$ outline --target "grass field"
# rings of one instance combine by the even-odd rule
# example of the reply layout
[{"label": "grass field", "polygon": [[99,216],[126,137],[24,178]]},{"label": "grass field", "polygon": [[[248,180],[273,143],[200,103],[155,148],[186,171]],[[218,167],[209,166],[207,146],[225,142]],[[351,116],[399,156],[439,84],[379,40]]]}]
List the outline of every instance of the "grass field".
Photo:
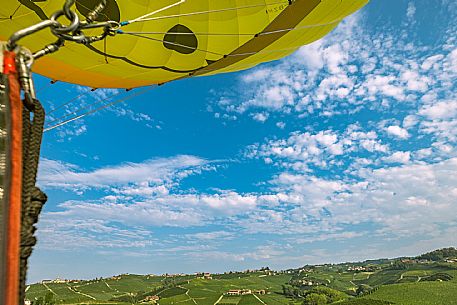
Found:
[{"label": "grass field", "polygon": [[[252,295],[248,295],[240,297],[223,297],[218,304],[262,305],[264,301],[267,305],[288,304],[288,299],[278,293],[282,291],[282,285],[290,280],[291,275],[276,275],[272,276],[259,274],[253,274],[240,276],[231,274],[227,276],[218,276],[211,280],[206,280],[198,278],[180,277],[174,279],[181,284],[175,287],[160,289],[157,293],[161,299],[159,304],[164,305],[178,304],[183,305],[214,305],[226,291],[233,289],[265,289],[270,291],[270,295],[265,295],[258,299]],[[83,281],[79,283],[61,283],[37,284],[31,285],[27,293],[27,298],[33,300],[49,292],[53,293],[58,304],[131,304],[137,294],[152,291],[163,285],[165,277],[159,277],[132,275],[124,275],[119,279],[107,279],[88,281]],[[123,297],[132,302],[115,302],[114,298]]]},{"label": "grass field", "polygon": [[[354,296],[359,285],[363,284],[369,289],[376,288],[372,293],[336,304],[343,305],[383,305],[388,304],[413,305],[432,305],[436,304],[449,305],[457,304],[457,265],[447,265],[439,263],[409,265],[407,269],[395,270],[389,269],[390,264],[386,264],[374,272],[363,272],[355,273],[329,265],[302,272],[282,273],[271,275],[262,272],[248,273],[237,273],[214,275],[212,280],[198,278],[190,275],[173,277],[138,275],[125,275],[109,279],[102,279],[72,283],[58,283],[35,284],[30,286],[27,292],[27,298],[32,301],[49,293],[53,294],[57,304],[78,305],[84,304],[97,305],[116,305],[149,304],[139,302],[149,295],[157,295],[161,298],[158,304],[165,305],[302,305],[303,299],[298,298],[292,299],[283,295],[283,288],[300,289],[305,293],[313,287],[304,286],[300,288],[292,285],[294,281],[302,280],[318,282],[330,288],[346,293],[347,297]],[[248,295],[232,297],[223,294],[232,289],[266,290],[270,293],[263,295]],[[449,281],[420,281],[440,273],[448,276]]]},{"label": "grass field", "polygon": [[259,301],[258,297],[257,297],[253,295],[247,295],[243,296],[238,304],[239,305],[263,305],[262,301]]},{"label": "grass field", "polygon": [[457,304],[457,283],[453,282],[420,282],[418,283],[394,284],[395,285],[382,286],[375,292],[367,296],[366,298],[376,300],[389,301],[395,304],[408,305],[452,305]]},{"label": "grass field", "polygon": [[333,303],[335,304],[342,305],[390,305],[393,303],[384,301],[368,299],[355,298],[355,299],[345,301],[337,303]]}]

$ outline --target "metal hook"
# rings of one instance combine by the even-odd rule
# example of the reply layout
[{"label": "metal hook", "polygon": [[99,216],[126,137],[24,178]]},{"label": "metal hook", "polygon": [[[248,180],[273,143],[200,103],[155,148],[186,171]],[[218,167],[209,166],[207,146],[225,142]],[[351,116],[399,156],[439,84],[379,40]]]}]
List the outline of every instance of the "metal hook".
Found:
[{"label": "metal hook", "polygon": [[13,34],[9,39],[7,43],[7,47],[9,51],[11,51],[15,49],[19,40],[27,36],[49,27],[57,27],[60,25],[57,21],[53,20],[44,20],[44,21],[24,29],[18,31]]},{"label": "metal hook", "polygon": [[65,33],[69,33],[75,31],[79,28],[80,24],[80,20],[78,15],[73,11],[69,11],[72,16],[69,20],[71,20],[71,24],[67,26],[64,26],[57,22],[57,19],[65,14],[64,10],[60,10],[51,15],[50,20],[52,20],[58,23],[60,25],[57,27],[53,27],[52,29],[53,33],[60,33],[58,34]]},{"label": "metal hook", "polygon": [[35,99],[36,97],[35,90],[31,73],[31,67],[34,60],[33,56],[29,50],[21,47],[17,55],[17,66],[19,79],[21,83],[21,86],[25,93],[29,94],[31,98]]}]

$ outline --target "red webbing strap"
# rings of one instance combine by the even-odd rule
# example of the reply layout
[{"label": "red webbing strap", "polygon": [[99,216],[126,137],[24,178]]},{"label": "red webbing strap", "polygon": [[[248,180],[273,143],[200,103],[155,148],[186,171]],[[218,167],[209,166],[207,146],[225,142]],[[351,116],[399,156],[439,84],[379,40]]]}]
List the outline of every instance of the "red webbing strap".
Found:
[{"label": "red webbing strap", "polygon": [[22,163],[22,102],[20,96],[20,85],[18,79],[15,62],[15,52],[4,51],[4,72],[8,77],[10,87],[9,92],[11,123],[10,148],[10,170],[9,203],[8,201],[9,208],[7,229],[6,270],[5,296],[4,305],[20,305],[19,294],[20,239],[21,223]]}]

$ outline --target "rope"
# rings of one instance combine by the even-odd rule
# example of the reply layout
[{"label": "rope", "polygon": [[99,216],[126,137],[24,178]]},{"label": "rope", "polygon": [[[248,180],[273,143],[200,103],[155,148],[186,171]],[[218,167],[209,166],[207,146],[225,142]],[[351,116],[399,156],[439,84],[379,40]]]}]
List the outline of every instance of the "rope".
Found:
[{"label": "rope", "polygon": [[[290,1],[278,1],[278,2],[259,4],[250,5],[235,7],[221,9],[193,12],[188,13],[163,16],[148,18],[143,18],[134,22],[139,22],[152,21],[171,18],[177,18],[187,16],[191,16],[203,14],[216,13],[236,10],[253,8],[258,7],[264,7],[272,5],[281,4],[286,4],[290,5]],[[122,22],[121,25],[122,26],[129,24],[128,20],[127,22]]]},{"label": "rope", "polygon": [[198,51],[223,57],[225,55],[220,53],[219,53],[194,47],[189,46],[182,44],[174,42],[166,41],[162,39],[158,39],[141,35],[124,32],[120,30],[118,30],[119,35],[120,34],[124,34],[134,36],[141,38],[150,40],[163,43],[168,45],[172,45],[182,47],[184,48]]},{"label": "rope", "polygon": [[173,4],[169,5],[157,10],[139,17],[135,19],[127,21],[125,21],[120,24],[121,26],[145,20],[148,20],[144,18],[146,18],[156,14],[174,7],[182,4],[187,1],[185,0],[180,0],[180,1]]},{"label": "rope", "polygon": [[[40,212],[47,199],[46,195],[39,189],[35,186],[38,167],[45,115],[44,109],[38,100],[31,98],[27,93],[25,96],[23,111],[23,178],[22,201],[21,239],[20,260],[20,300],[24,300],[25,296],[25,291],[27,271],[28,260],[36,243],[36,238],[34,234],[36,230],[35,224],[37,223]],[[34,115],[31,121],[31,114]]]},{"label": "rope", "polygon": [[273,31],[266,32],[260,33],[221,33],[199,32],[194,33],[180,32],[139,32],[118,30],[117,33],[121,34],[140,35],[168,34],[179,35],[191,35],[214,36],[254,36],[259,35],[257,36],[262,36],[279,33],[283,32],[294,31],[300,30],[331,25],[342,21],[341,17],[340,19],[336,19],[326,23],[321,23],[306,25],[298,27],[292,28],[286,28]]},{"label": "rope", "polygon": [[120,91],[114,94],[97,101],[97,102],[88,105],[88,106],[77,109],[77,110],[70,113],[68,113],[62,116],[45,123],[48,125],[68,117],[72,115],[74,115],[83,110],[88,109],[95,105],[100,104],[123,93],[124,92]]},{"label": "rope", "polygon": [[34,186],[31,192],[31,199],[27,207],[27,211],[24,216],[22,224],[21,235],[21,250],[20,255],[21,259],[20,272],[20,291],[21,293],[20,300],[24,300],[25,296],[26,280],[28,266],[27,262],[32,253],[33,248],[36,244],[37,240],[34,234],[36,231],[36,227],[34,226],[38,221],[39,215],[43,207],[47,200],[47,195],[38,188]]},{"label": "rope", "polygon": [[19,5],[15,10],[10,16],[9,19],[12,19],[22,5],[23,4],[19,4]]},{"label": "rope", "polygon": [[48,84],[44,85],[41,87],[36,89],[36,93],[39,94],[37,93],[42,93],[44,92],[57,82],[58,81],[50,81]]},{"label": "rope", "polygon": [[218,33],[198,32],[148,32],[124,31],[119,31],[118,29],[117,33],[124,34],[133,34],[154,35],[170,34],[175,35],[191,35],[212,36],[253,36],[257,34],[247,33]]},{"label": "rope", "polygon": [[110,103],[104,105],[93,110],[89,111],[86,112],[82,114],[69,119],[44,129],[44,132],[47,132],[59,127],[63,126],[69,123],[98,112],[113,105],[124,102],[128,100],[143,94],[155,88],[155,86],[150,86],[143,90],[127,96],[116,100]]},{"label": "rope", "polygon": [[88,91],[82,93],[66,102],[62,104],[61,104],[55,108],[48,112],[48,116],[49,115],[66,106],[70,104],[75,101],[91,92],[92,92],[92,90],[88,90]]}]

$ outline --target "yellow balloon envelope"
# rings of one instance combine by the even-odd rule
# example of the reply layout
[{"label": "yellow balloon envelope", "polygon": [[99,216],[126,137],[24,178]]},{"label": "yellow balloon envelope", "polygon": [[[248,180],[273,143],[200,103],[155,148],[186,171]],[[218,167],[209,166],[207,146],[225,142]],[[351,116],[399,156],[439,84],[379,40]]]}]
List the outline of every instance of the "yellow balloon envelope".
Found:
[{"label": "yellow balloon envelope", "polygon": [[[35,72],[53,79],[98,88],[130,88],[163,83],[182,78],[243,70],[261,63],[279,59],[290,54],[300,47],[320,39],[336,27],[341,20],[364,6],[369,0],[181,0],[109,0],[98,21],[112,20],[125,23],[117,34],[89,46],[68,42],[57,52],[37,60],[33,68]],[[48,18],[56,11],[62,8],[63,0],[3,0],[0,9],[0,40],[6,40],[14,32]],[[49,30],[43,30],[20,41],[22,45],[35,52],[56,39]],[[99,4],[100,0],[77,0],[74,8],[83,20],[86,14]],[[97,30],[90,30],[87,34],[98,34]]]}]

